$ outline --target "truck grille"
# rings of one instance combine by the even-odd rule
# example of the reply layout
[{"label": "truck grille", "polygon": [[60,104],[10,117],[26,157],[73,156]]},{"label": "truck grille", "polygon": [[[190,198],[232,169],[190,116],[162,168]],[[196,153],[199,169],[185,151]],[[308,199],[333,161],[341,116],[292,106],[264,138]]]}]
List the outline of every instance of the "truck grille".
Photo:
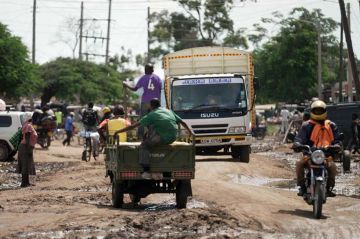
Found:
[{"label": "truck grille", "polygon": [[194,125],[190,126],[193,128],[195,134],[207,134],[222,133],[226,133],[228,125],[229,124],[214,124],[210,125]]},{"label": "truck grille", "polygon": [[226,133],[226,130],[228,129],[208,129],[206,130],[194,130],[194,133],[197,134],[205,134],[220,133]]}]

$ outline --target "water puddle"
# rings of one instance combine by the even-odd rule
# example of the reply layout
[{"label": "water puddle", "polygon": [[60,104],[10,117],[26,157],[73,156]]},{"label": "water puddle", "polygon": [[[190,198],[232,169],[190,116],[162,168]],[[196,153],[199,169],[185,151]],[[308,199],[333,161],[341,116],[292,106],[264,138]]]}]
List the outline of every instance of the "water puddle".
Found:
[{"label": "water puddle", "polygon": [[[171,210],[176,209],[175,197],[172,197],[174,198],[162,202],[158,204],[142,205],[145,206],[145,211],[160,211]],[[186,208],[189,209],[208,208],[208,205],[204,202],[198,200],[194,198],[189,197],[188,199],[187,206]]]},{"label": "water puddle", "polygon": [[287,182],[294,181],[290,179],[278,178],[258,177],[253,177],[244,175],[236,174],[228,174],[227,176],[229,177],[231,182],[238,184],[243,184],[257,186],[270,186],[274,183],[279,182]]}]

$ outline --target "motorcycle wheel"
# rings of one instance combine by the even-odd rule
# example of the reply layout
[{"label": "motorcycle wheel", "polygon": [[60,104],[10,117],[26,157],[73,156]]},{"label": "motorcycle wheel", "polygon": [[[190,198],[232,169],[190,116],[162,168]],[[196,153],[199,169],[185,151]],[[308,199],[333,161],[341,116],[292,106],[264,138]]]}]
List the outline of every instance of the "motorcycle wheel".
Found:
[{"label": "motorcycle wheel", "polygon": [[258,132],[257,136],[256,134],[256,139],[259,140],[263,140],[265,136],[265,132],[259,131],[261,132]]},{"label": "motorcycle wheel", "polygon": [[315,187],[315,194],[313,204],[313,212],[314,216],[316,219],[320,219],[322,214],[322,207],[324,199],[323,197],[324,193],[324,189],[321,184],[322,183],[316,182]]}]

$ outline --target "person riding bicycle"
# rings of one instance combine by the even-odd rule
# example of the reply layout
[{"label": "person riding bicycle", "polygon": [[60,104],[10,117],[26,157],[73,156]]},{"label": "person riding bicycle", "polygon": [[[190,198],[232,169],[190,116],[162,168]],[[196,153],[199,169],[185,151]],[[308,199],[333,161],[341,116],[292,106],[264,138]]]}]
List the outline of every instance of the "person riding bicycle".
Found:
[{"label": "person riding bicycle", "polygon": [[93,152],[94,156],[98,156],[98,150],[100,141],[100,137],[98,132],[97,131],[97,126],[99,122],[97,112],[93,109],[94,105],[91,101],[89,104],[88,102],[88,107],[83,111],[82,116],[82,122],[84,126],[85,131],[87,131],[91,132],[90,135],[93,145]]},{"label": "person riding bicycle", "polygon": [[[294,140],[293,148],[296,152],[299,145],[307,145],[311,147],[327,147],[331,145],[335,146],[340,147],[342,143],[341,141],[340,134],[338,128],[335,123],[327,119],[326,104],[320,100],[316,100],[311,104],[310,111],[310,120],[303,123],[299,131]],[[296,162],[296,166],[297,184],[300,187],[298,195],[303,196],[306,192],[304,169],[305,169],[308,157],[304,157]],[[332,161],[327,161],[326,167],[328,172],[327,189],[327,195],[331,197],[337,196],[332,191],[335,185],[336,167],[335,163]]]},{"label": "person riding bicycle", "polygon": [[114,134],[114,138],[117,138],[117,134],[125,132],[133,129],[141,125],[148,128],[147,136],[143,140],[139,148],[139,163],[143,168],[143,172],[142,177],[145,179],[151,179],[150,168],[150,149],[156,146],[161,145],[168,145],[174,142],[176,139],[178,131],[178,127],[177,124],[180,123],[192,136],[192,133],[190,129],[184,121],[177,115],[173,111],[160,107],[160,103],[159,99],[155,98],[150,101],[151,111],[146,115],[140,119],[140,121],[134,124],[117,131]]}]

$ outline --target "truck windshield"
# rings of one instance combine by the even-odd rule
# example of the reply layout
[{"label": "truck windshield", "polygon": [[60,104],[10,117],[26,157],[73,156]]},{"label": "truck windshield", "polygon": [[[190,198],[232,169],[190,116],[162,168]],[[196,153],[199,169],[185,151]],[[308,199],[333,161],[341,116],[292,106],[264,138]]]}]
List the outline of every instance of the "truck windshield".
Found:
[{"label": "truck windshield", "polygon": [[218,109],[229,110],[246,109],[247,105],[246,94],[244,84],[242,78],[234,78],[228,77],[226,78],[203,78],[174,80],[172,88],[172,108],[174,111],[178,111],[199,110],[213,108]]}]

